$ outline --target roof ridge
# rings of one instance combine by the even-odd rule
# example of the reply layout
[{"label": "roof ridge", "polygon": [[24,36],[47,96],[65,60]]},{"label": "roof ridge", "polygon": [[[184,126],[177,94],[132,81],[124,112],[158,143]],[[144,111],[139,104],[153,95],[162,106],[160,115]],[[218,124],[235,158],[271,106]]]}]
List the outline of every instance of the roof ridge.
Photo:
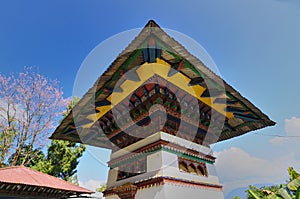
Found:
[{"label": "roof ridge", "polygon": [[[25,165],[21,165],[19,166],[12,166],[8,167],[0,168],[0,170],[6,170],[19,169],[17,168],[22,169],[22,171],[26,172],[27,176],[29,176],[32,180],[38,184],[43,184],[43,182],[41,182],[33,176],[33,173],[57,180],[62,181],[60,182],[66,183],[72,186],[74,186],[78,188],[83,189],[83,190],[91,192],[92,191],[88,189],[72,183],[64,180],[60,178],[54,176],[41,172],[29,167],[23,166]],[[40,185],[41,186],[46,187],[53,188],[48,185]],[[67,190],[69,189],[64,189],[57,187],[56,188],[56,189]]]},{"label": "roof ridge", "polygon": [[[65,183],[67,183],[73,186],[75,186],[88,190],[88,189],[81,187],[78,185],[72,183],[68,181],[66,181],[58,177],[53,176],[49,174],[44,173],[28,167],[24,167],[27,169],[41,175],[48,176],[48,177],[56,179],[61,181]],[[35,178],[34,180],[36,181]]]},{"label": "roof ridge", "polygon": [[35,171],[37,170],[27,167],[25,167],[23,168],[25,172],[26,172],[28,176],[32,178],[32,180],[38,184],[40,183],[39,180],[34,177],[31,172],[33,172],[39,174],[44,174],[46,173]]},{"label": "roof ridge", "polygon": [[146,27],[156,27],[160,28],[160,26],[152,19],[150,19],[145,26]]},{"label": "roof ridge", "polygon": [[26,166],[22,165],[17,165],[15,166],[7,166],[0,168],[0,170],[2,170],[14,168],[21,168]]}]

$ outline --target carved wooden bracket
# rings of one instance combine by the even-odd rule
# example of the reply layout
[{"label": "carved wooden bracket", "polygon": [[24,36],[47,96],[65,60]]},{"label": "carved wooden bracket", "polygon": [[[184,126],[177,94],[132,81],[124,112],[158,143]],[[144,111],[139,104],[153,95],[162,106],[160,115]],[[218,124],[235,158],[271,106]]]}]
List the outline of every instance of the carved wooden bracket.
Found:
[{"label": "carved wooden bracket", "polygon": [[116,194],[122,199],[127,199],[129,198],[134,199],[138,188],[137,186],[131,183],[127,183],[121,186],[115,187],[111,190]]}]

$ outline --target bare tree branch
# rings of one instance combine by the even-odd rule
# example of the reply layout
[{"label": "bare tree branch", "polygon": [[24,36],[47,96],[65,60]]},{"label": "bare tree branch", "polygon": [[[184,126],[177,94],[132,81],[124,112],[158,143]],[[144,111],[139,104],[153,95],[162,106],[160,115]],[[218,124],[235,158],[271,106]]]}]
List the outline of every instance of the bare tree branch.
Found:
[{"label": "bare tree branch", "polygon": [[[38,73],[37,74],[33,68],[26,67],[24,71],[15,76],[16,75],[5,76],[0,73],[0,155],[0,164],[5,163],[10,155],[14,154],[10,162],[11,166],[17,164],[18,159],[21,154],[23,158],[22,164],[25,164],[28,160],[29,155],[34,148],[39,148],[45,146],[47,143],[47,139],[53,130],[53,126],[58,123],[62,114],[66,107],[69,100],[63,97],[63,93],[59,87],[57,81],[51,80],[44,76]],[[24,145],[30,146],[25,151],[23,150]]]}]

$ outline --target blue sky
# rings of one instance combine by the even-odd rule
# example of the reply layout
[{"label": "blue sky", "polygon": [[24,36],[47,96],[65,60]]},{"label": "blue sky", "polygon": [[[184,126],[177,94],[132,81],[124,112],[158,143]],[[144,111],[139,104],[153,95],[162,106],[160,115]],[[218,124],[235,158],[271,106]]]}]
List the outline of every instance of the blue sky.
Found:
[{"label": "blue sky", "polygon": [[[214,60],[223,78],[243,95],[260,108],[278,124],[274,127],[265,129],[217,144],[213,147],[218,159],[216,164],[220,179],[224,185],[226,193],[239,186],[257,183],[284,182],[287,178],[286,171],[287,165],[292,165],[300,171],[300,157],[299,153],[300,132],[300,95],[298,87],[300,83],[300,60],[300,3],[296,0],[251,0],[173,1],[168,0],[162,1],[155,0],[146,2],[138,1],[106,1],[92,0],[86,1],[72,0],[59,0],[45,1],[33,0],[21,1],[0,1],[0,72],[6,74],[21,71],[24,66],[38,66],[41,73],[53,79],[58,79],[66,97],[71,96],[76,75],[84,59],[97,45],[113,35],[130,29],[143,27],[149,19],[153,19],[163,28],[167,28],[181,32],[191,37],[203,46]],[[92,157],[91,152],[85,154],[80,163],[78,170],[79,180],[87,186],[106,180],[106,168]],[[107,65],[102,65],[95,73],[100,74],[104,71]],[[101,153],[103,160],[108,158],[108,153]],[[113,57],[107,57],[107,62],[113,61]],[[268,135],[279,135],[291,137],[276,137]],[[94,156],[101,156],[93,151]],[[83,85],[88,88],[92,85]]]}]

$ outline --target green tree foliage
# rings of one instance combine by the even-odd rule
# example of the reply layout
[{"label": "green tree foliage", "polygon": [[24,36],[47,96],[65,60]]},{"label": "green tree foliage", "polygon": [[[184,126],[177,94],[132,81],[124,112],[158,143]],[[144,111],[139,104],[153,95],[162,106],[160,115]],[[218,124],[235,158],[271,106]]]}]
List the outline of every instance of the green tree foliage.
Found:
[{"label": "green tree foliage", "polygon": [[76,168],[79,162],[79,160],[78,160],[83,154],[86,148],[85,145],[80,144],[67,141],[59,140],[53,140],[50,145],[47,152],[47,156],[42,160],[37,163],[38,164],[31,165],[31,167],[37,170],[62,179],[69,181],[74,182],[74,175],[77,171]]},{"label": "green tree foliage", "polygon": [[[27,160],[24,166],[31,167],[34,165],[35,165],[44,160],[45,156],[43,152],[42,151],[38,149],[33,149],[35,150],[31,150],[31,151],[27,156]],[[24,145],[22,149],[20,154],[16,160],[15,166],[16,165],[24,165],[22,164],[24,161],[25,155],[29,148],[29,146],[28,145]],[[15,154],[13,154],[9,157],[8,162],[10,165],[12,161]]]},{"label": "green tree foliage", "polygon": [[[26,155],[27,160],[25,164],[23,164],[25,156],[25,151],[28,151],[29,146],[25,145],[23,147],[20,154],[15,161],[15,165],[23,165],[34,169],[41,172],[75,183],[77,183],[76,168],[79,162],[79,159],[83,154],[86,148],[85,145],[67,141],[59,140],[52,140],[49,146],[48,145],[46,156],[42,151],[38,149],[31,150],[31,152]],[[79,100],[77,97],[70,101],[66,111],[64,112],[63,117],[70,113],[70,111]],[[8,161],[9,165],[13,161],[13,157],[15,157],[15,154],[12,154]]]},{"label": "green tree foliage", "polygon": [[67,109],[64,113],[63,111],[63,119],[68,116],[73,108],[80,100],[80,98],[76,96],[72,99],[74,100],[70,100],[68,104]]},{"label": "green tree foliage", "polygon": [[[70,182],[77,183],[76,175],[75,175],[77,171],[76,168],[79,162],[79,158],[82,156],[85,149],[85,145],[75,143],[67,141],[59,140],[53,140],[47,150],[47,156],[42,151],[38,149],[32,150],[30,154],[28,155],[29,159],[24,166],[29,167],[41,172],[63,179]],[[16,165],[22,165],[23,159],[25,155],[22,155],[17,158]],[[27,150],[27,145],[21,150]],[[9,163],[14,155],[14,154],[9,158]]]},{"label": "green tree foliage", "polygon": [[100,187],[95,190],[98,192],[102,192],[106,190],[107,186],[107,184],[103,184],[101,185],[100,186]]},{"label": "green tree foliage", "polygon": [[288,171],[290,177],[290,181],[291,181],[299,177],[300,175],[297,171],[292,168],[294,167],[290,167],[289,166]]},{"label": "green tree foliage", "polygon": [[258,188],[252,185],[250,185],[249,188],[249,190],[247,190],[247,199],[252,199],[263,198],[268,195],[270,195],[270,194],[278,191],[281,187],[279,186],[273,185],[275,186],[265,186]]},{"label": "green tree foliage", "polygon": [[289,182],[286,184],[281,184],[280,186],[276,186],[262,187],[258,188],[254,186],[250,185],[248,190],[246,192],[248,193],[247,198],[248,199],[300,199],[300,176],[298,172],[291,167],[288,167],[288,172],[290,176]]},{"label": "green tree foliage", "polygon": [[[76,168],[79,162],[79,159],[83,154],[86,148],[85,145],[67,141],[61,140],[52,140],[50,146],[48,147],[47,154],[46,158],[36,164],[32,165],[32,169],[33,168],[37,170],[62,179],[78,184],[77,176],[75,175],[77,171]],[[80,99],[76,97],[69,102],[67,109],[63,114],[64,118],[70,113],[73,107],[77,104]]]}]

